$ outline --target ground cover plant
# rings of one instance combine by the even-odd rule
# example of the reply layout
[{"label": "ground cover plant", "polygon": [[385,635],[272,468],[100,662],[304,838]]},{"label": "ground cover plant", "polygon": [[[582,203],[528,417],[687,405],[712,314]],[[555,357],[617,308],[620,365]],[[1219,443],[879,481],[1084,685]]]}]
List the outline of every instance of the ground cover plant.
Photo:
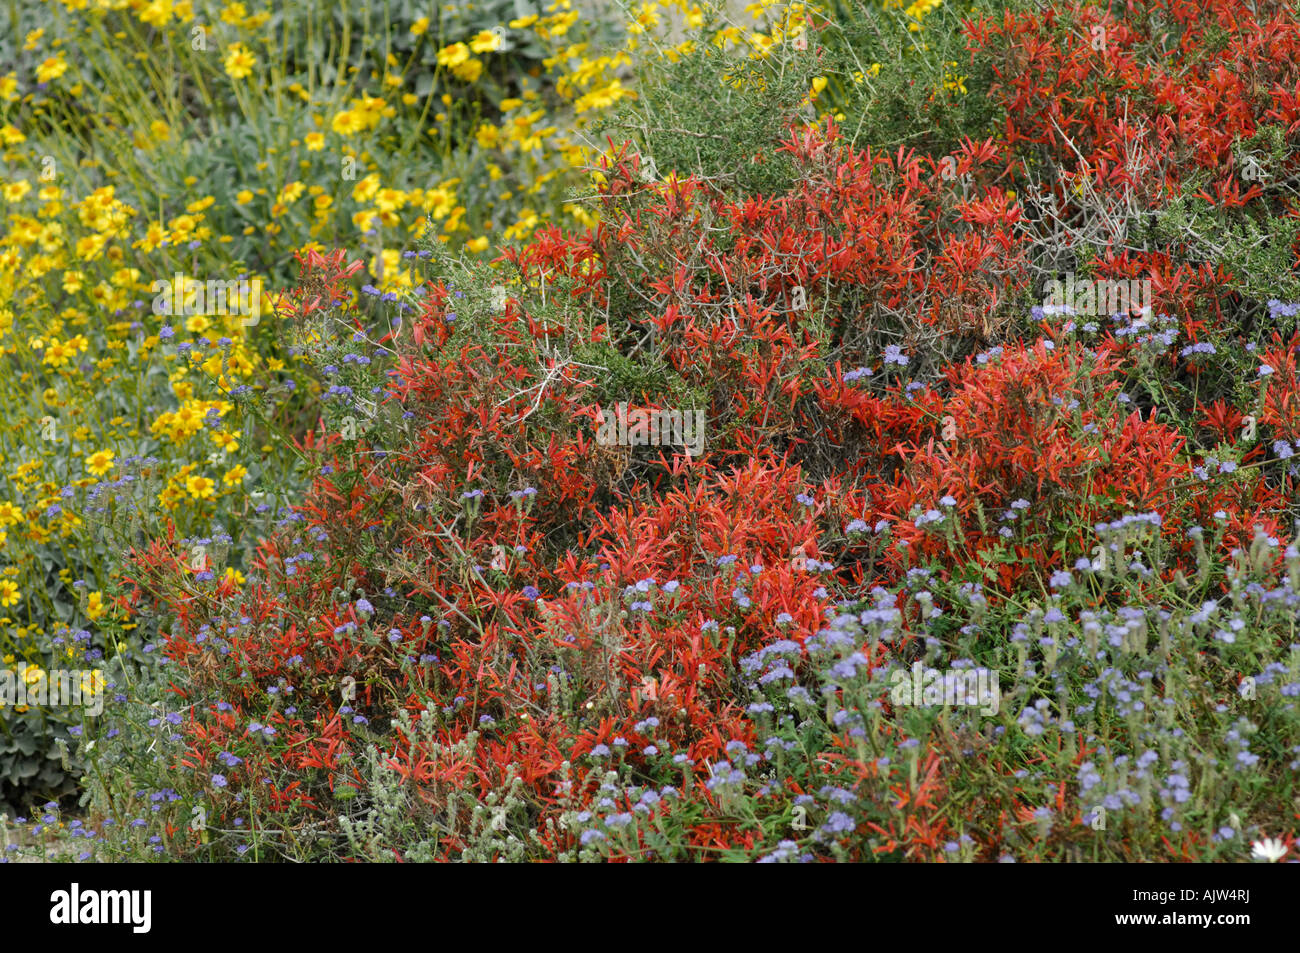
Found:
[{"label": "ground cover plant", "polygon": [[[57,428],[0,518],[25,546],[0,603],[24,607],[9,664],[34,685],[64,657],[101,673],[106,704],[15,750],[51,777],[29,783],[11,853],[161,861],[1227,861],[1294,859],[1300,765],[1300,14],[1281,2],[636,4],[588,27],[605,47],[546,90],[586,136],[557,212],[522,229],[482,210],[484,241],[464,240],[411,199],[238,244],[227,225],[232,266],[252,256],[273,289],[257,324],[188,325],[141,311],[114,342],[89,310],[24,339],[6,328],[21,448],[64,418],[41,408],[119,399],[139,441],[87,455]],[[79,233],[15,211],[6,280],[16,309],[55,316]],[[383,71],[368,51],[319,57],[300,25],[268,95],[316,63],[340,106],[348,69]],[[379,124],[359,160],[376,191],[408,190],[411,142]],[[127,246],[134,207],[112,192],[67,207],[93,233]],[[467,58],[399,42],[413,94],[427,99]],[[123,247],[100,293],[122,310],[150,273]],[[483,96],[500,114],[537,53],[522,42]],[[450,23],[483,46],[500,42],[494,5]],[[495,135],[444,120],[463,157]],[[598,122],[576,92],[607,79]],[[180,97],[190,122],[207,123],[207,99]],[[220,451],[209,464],[187,441],[202,433]]]}]

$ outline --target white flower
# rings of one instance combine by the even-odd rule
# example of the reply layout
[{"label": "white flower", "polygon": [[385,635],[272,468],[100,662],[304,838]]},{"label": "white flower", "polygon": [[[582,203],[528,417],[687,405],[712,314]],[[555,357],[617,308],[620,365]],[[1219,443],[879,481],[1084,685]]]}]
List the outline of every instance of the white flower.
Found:
[{"label": "white flower", "polygon": [[1288,848],[1279,839],[1267,838],[1262,841],[1254,842],[1252,846],[1252,857],[1270,862],[1277,862],[1288,852]]}]

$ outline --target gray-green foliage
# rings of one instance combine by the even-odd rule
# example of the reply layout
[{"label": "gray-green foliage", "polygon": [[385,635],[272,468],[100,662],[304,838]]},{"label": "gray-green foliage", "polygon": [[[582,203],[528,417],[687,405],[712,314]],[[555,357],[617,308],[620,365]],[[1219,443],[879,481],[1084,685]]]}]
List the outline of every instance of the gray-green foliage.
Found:
[{"label": "gray-green foliage", "polygon": [[62,740],[66,746],[69,736],[66,725],[53,721],[38,707],[21,714],[7,713],[0,721],[0,813],[8,813],[10,817],[25,815],[36,801],[59,800],[77,791],[75,776],[76,767],[69,762],[57,741]]},{"label": "gray-green foliage", "polygon": [[592,131],[599,137],[610,136],[616,143],[631,138],[643,155],[653,159],[658,174],[698,175],[729,195],[758,195],[779,193],[794,184],[794,163],[776,151],[790,116],[797,112],[819,67],[815,60],[781,48],[767,59],[750,59],[746,50],[725,50],[708,43],[696,43],[693,49],[671,61],[651,45],[642,51],[636,66],[638,98],[625,101]]},{"label": "gray-green foliage", "polygon": [[[1290,301],[1300,296],[1300,279],[1294,271],[1292,250],[1300,238],[1300,220],[1273,214],[1262,214],[1257,202],[1243,208],[1208,200],[1204,197],[1212,176],[1204,171],[1186,182],[1179,195],[1157,214],[1155,229],[1158,243],[1179,248],[1190,263],[1207,263],[1232,274],[1227,284],[1247,301],[1259,305],[1273,297]],[[1238,144],[1234,157],[1241,171],[1243,193],[1256,184],[1263,190],[1266,202],[1296,192],[1296,178],[1279,178],[1286,156],[1285,136],[1279,126],[1264,126],[1251,138]]]},{"label": "gray-green foliage", "polygon": [[[651,42],[641,49],[634,67],[639,98],[622,103],[595,131],[619,141],[629,137],[663,176],[670,170],[703,178],[730,195],[776,195],[796,184],[796,171],[788,157],[777,151],[792,118],[831,114],[843,124],[851,141],[859,147],[914,148],[937,156],[955,151],[965,138],[985,139],[996,132],[998,113],[987,97],[960,92],[954,85],[961,76],[968,90],[986,89],[992,80],[992,65],[986,58],[971,64],[961,29],[961,19],[995,7],[980,0],[945,4],[927,16],[923,32],[908,29],[915,21],[896,10],[862,0],[829,4],[829,21],[812,32],[804,50],[788,39],[775,44],[764,58],[752,58],[747,47],[697,42],[692,48],[664,57],[662,48]],[[807,99],[816,76],[828,81],[814,103]],[[716,3],[708,31],[729,22]]]},{"label": "gray-green foliage", "polygon": [[[351,856],[374,862],[395,860],[395,850],[408,862],[435,862],[448,841],[462,843],[461,858],[464,862],[522,861],[537,854],[541,844],[531,821],[522,781],[511,764],[506,778],[481,800],[469,785],[437,780],[417,786],[405,782],[372,745],[367,751],[362,769],[366,780],[366,804],[363,809],[338,818]],[[393,723],[407,737],[422,741],[436,764],[469,763],[473,758],[479,734],[472,732],[456,745],[446,746],[437,742],[435,720],[426,710],[417,724],[405,710]]]}]

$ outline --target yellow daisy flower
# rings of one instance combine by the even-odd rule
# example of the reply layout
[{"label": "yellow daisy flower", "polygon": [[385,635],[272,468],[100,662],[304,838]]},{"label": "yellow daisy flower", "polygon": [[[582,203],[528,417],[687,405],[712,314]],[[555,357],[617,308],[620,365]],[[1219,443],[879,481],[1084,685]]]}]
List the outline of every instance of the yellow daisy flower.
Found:
[{"label": "yellow daisy flower", "polygon": [[88,472],[100,478],[114,468],[114,452],[107,450],[100,450],[86,457],[86,468]]},{"label": "yellow daisy flower", "polygon": [[210,499],[215,495],[216,483],[209,478],[197,475],[187,478],[185,486],[191,497],[195,499]]},{"label": "yellow daisy flower", "polygon": [[243,79],[250,75],[257,63],[256,56],[239,42],[232,44],[224,59],[224,66],[228,75],[235,79]]}]

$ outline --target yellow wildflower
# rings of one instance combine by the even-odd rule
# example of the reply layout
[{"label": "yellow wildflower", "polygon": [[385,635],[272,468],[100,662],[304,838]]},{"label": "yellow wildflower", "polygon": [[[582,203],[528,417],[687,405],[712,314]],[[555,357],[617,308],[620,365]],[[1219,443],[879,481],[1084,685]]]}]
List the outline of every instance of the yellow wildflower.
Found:
[{"label": "yellow wildflower", "polygon": [[114,468],[114,452],[107,450],[100,450],[86,457],[86,468],[88,472],[97,477],[102,477]]}]

